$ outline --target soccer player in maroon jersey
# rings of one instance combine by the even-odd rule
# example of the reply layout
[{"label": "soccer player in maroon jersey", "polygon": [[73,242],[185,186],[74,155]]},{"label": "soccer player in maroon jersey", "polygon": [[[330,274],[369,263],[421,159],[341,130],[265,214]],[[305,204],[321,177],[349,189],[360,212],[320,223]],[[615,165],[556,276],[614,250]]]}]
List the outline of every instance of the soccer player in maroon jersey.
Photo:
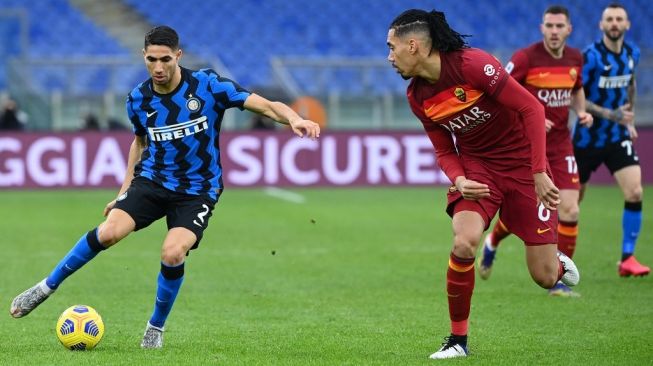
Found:
[{"label": "soccer player in maroon jersey", "polygon": [[[545,109],[547,138],[546,137],[547,156],[556,186],[560,189],[560,204],[558,208],[558,249],[569,257],[573,257],[578,232],[579,198],[580,183],[568,126],[569,108],[573,108],[579,118],[580,125],[590,127],[594,119],[585,109],[585,96],[581,78],[583,62],[581,52],[577,49],[566,46],[566,40],[572,30],[568,9],[562,6],[554,5],[545,10],[540,28],[544,39],[516,52],[504,69],[509,73],[532,94],[538,99]],[[510,234],[509,227],[498,219],[491,233],[486,236],[478,268],[480,277],[484,279],[489,278],[497,247],[502,239]],[[549,294],[559,296],[579,296],[562,282],[558,282],[553,288],[549,289]]]},{"label": "soccer player in maroon jersey", "polygon": [[469,48],[461,35],[450,28],[442,12],[411,9],[400,14],[390,25],[387,38],[389,50],[388,60],[403,78],[412,79],[407,91],[408,100],[414,114],[419,118],[434,146],[440,167],[453,183],[448,194],[447,213],[451,216],[454,235],[453,248],[449,256],[446,285],[452,333],[430,358],[437,359],[467,356],[468,321],[474,284],[475,255],[483,234],[499,209],[501,219],[526,243],[526,259],[531,278],[542,287],[551,289],[559,279],[571,286],[578,282],[579,274],[572,260],[558,251],[556,243],[557,217],[553,212],[559,203],[559,192],[548,174],[545,147],[544,107],[508,74],[494,57],[479,49]]}]

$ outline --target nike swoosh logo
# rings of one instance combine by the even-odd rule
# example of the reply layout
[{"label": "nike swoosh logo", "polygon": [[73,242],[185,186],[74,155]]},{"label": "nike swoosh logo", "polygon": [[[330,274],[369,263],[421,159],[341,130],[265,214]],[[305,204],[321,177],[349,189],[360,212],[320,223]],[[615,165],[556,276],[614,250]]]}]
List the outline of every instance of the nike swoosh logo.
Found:
[{"label": "nike swoosh logo", "polygon": [[424,112],[428,114],[435,106],[435,104],[431,105],[428,109],[424,110],[426,111]]},{"label": "nike swoosh logo", "polygon": [[579,178],[572,178],[572,183],[578,183],[579,182]]},{"label": "nike swoosh logo", "polygon": [[454,294],[456,295],[448,294],[447,293],[448,297],[455,298],[460,296],[460,294]]},{"label": "nike swoosh logo", "polygon": [[148,118],[152,116],[158,112],[156,110],[152,112],[147,112],[146,114],[147,118]]},{"label": "nike swoosh logo", "polygon": [[537,234],[541,235],[542,234],[552,229],[550,228],[543,229],[539,228],[537,230]]},{"label": "nike swoosh logo", "polygon": [[612,65],[607,65],[603,67],[605,71],[609,71],[612,67]]},{"label": "nike swoosh logo", "polygon": [[550,74],[550,72],[540,72],[539,75],[540,78],[544,78],[549,76]]}]

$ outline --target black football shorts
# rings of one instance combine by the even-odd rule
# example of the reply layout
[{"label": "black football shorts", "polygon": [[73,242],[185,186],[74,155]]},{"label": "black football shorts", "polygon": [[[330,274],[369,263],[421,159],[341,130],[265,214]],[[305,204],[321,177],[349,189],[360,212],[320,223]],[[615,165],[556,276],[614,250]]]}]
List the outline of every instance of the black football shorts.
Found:
[{"label": "black football shorts", "polygon": [[602,148],[591,148],[581,149],[575,148],[574,153],[581,185],[588,182],[592,173],[598,169],[601,164],[605,164],[611,174],[625,167],[633,165],[639,165],[639,159],[634,148],[632,141],[630,139],[626,139],[614,144],[609,144]]},{"label": "black football shorts", "polygon": [[132,181],[130,186],[126,192],[118,197],[114,207],[122,210],[128,213],[136,223],[136,231],[146,227],[155,221],[165,216],[167,224],[169,230],[176,227],[183,227],[195,233],[197,240],[192,249],[197,248],[207,226],[216,202],[207,195],[190,195],[169,190],[158,184],[146,178],[136,177]]}]

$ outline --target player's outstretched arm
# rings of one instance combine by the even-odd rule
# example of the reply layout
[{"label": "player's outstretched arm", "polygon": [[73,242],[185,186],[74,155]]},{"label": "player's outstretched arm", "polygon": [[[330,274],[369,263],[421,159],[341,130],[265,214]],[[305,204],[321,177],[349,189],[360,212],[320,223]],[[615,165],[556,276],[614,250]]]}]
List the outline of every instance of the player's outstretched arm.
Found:
[{"label": "player's outstretched arm", "polygon": [[301,137],[306,136],[312,139],[318,138],[320,133],[320,128],[318,124],[312,121],[301,118],[295,111],[283,103],[271,101],[256,94],[252,94],[244,101],[244,108],[255,113],[267,116],[279,123],[285,124],[290,126],[295,134]]},{"label": "player's outstretched arm", "polygon": [[[129,187],[134,176],[134,169],[137,162],[141,160],[142,153],[146,146],[146,141],[145,136],[135,136],[134,140],[131,145],[129,151],[127,167],[124,180],[120,190],[119,191],[117,197],[123,194]],[[103,211],[103,215],[107,216],[109,212],[114,206],[116,202],[116,198],[108,203],[105,207]]]}]

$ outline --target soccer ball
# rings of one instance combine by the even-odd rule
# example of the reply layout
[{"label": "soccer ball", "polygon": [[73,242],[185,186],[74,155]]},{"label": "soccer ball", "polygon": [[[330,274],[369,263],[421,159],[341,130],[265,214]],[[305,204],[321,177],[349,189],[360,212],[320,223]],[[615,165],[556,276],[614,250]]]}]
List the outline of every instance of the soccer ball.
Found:
[{"label": "soccer ball", "polygon": [[74,305],[65,310],[58,319],[56,327],[56,334],[63,346],[71,350],[86,350],[93,349],[100,341],[104,333],[104,325],[101,317],[96,310],[89,306],[85,305]]}]

